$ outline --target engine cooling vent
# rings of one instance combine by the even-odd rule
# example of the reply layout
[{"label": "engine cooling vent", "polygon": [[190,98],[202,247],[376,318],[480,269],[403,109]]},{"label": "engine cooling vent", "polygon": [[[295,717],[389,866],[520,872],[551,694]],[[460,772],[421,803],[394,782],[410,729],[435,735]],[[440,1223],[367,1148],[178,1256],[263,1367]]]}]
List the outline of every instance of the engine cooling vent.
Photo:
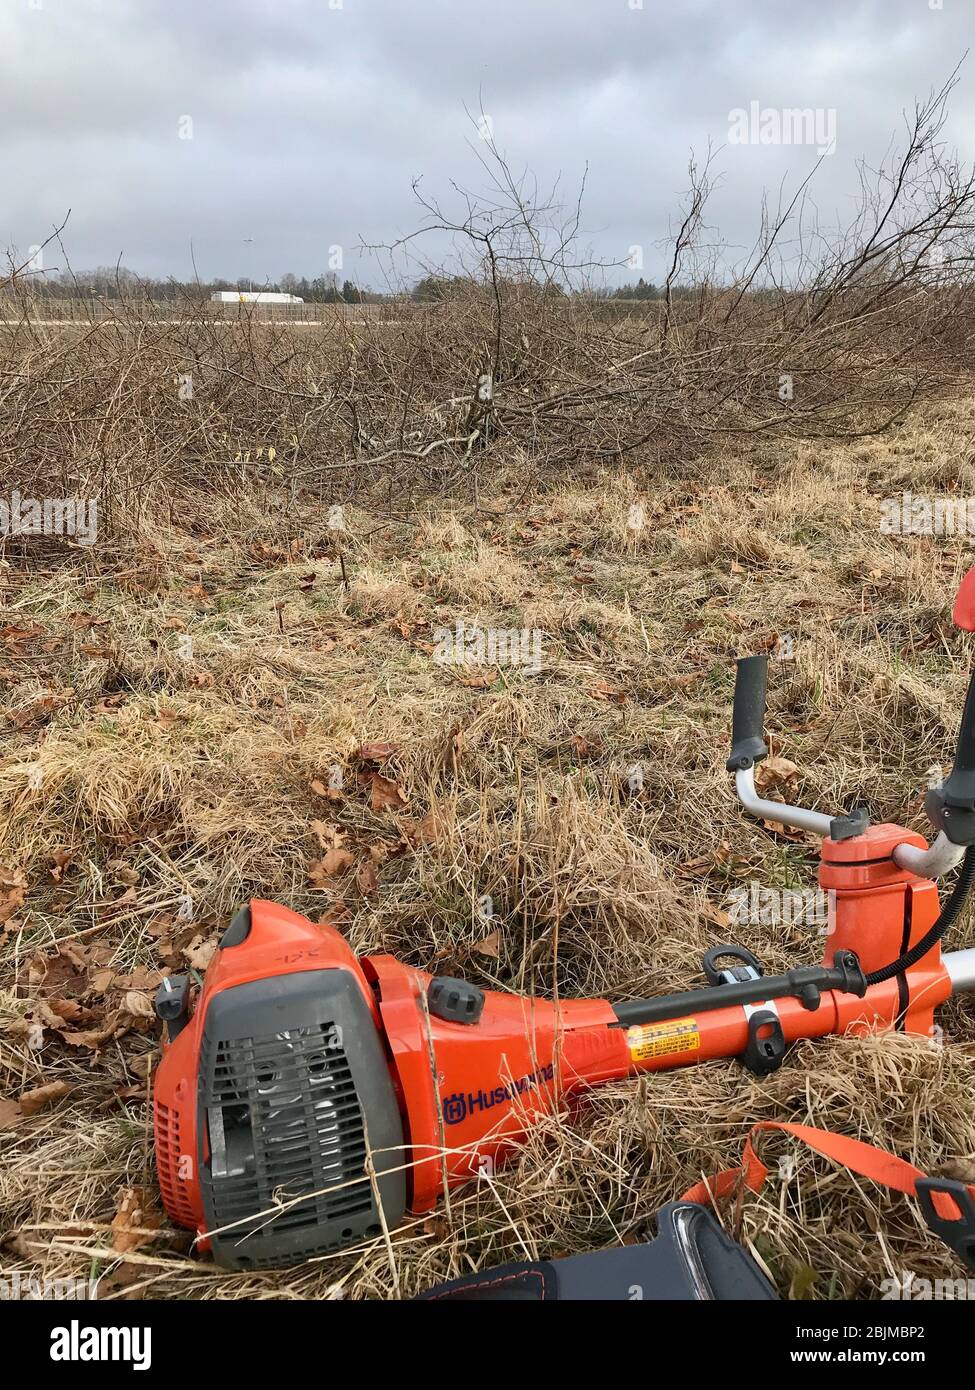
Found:
[{"label": "engine cooling vent", "polygon": [[233,1227],[211,1238],[216,1258],[234,1268],[263,1268],[299,1261],[377,1233],[381,1230],[373,1185],[366,1171],[367,1135],[387,1223],[396,1225],[405,1210],[405,1183],[402,1165],[402,1127],[387,1065],[373,1020],[356,977],[342,968],[274,977],[221,991],[209,1004],[201,1054],[200,1129],[209,1137],[209,1162],[200,1166],[208,1230]]},{"label": "engine cooling vent", "polygon": [[154,1121],[155,1143],[159,1184],[166,1211],[175,1223],[193,1230],[197,1223],[182,1180],[179,1175],[179,1164],[181,1151],[179,1115],[157,1099],[154,1105]]}]

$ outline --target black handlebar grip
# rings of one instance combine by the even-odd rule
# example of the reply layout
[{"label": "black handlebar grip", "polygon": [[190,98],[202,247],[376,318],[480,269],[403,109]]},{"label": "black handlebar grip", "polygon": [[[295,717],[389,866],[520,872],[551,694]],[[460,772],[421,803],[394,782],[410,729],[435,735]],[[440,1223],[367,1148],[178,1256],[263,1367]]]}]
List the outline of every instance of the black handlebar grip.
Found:
[{"label": "black handlebar grip", "polygon": [[768,755],[768,749],[763,738],[767,680],[768,658],[765,653],[738,659],[734,693],[732,724],[732,750],[726,766],[728,771],[746,770]]},{"label": "black handlebar grip", "polygon": [[953,771],[961,770],[965,772],[975,771],[975,672],[973,672],[968,687],[958,738]]},{"label": "black handlebar grip", "polygon": [[963,711],[952,772],[942,785],[938,794],[943,808],[945,834],[956,844],[971,844],[975,838],[975,671],[970,680]]}]

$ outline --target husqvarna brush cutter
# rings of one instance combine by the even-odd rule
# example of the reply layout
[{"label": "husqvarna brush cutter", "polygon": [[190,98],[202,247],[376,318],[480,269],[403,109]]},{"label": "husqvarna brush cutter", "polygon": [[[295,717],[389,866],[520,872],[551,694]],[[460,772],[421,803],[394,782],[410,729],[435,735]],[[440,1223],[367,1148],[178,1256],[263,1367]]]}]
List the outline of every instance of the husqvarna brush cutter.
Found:
[{"label": "husqvarna brush cutter", "polygon": [[[896,824],[871,825],[862,810],[835,817],[762,799],[755,788],[755,767],[768,752],[763,737],[767,657],[753,656],[738,661],[729,767],[748,812],[823,837],[819,881],[835,905],[823,961],[768,977],[754,957],[736,946],[715,947],[703,960],[708,987],[626,1003],[599,999],[558,1002],[488,991],[462,979],[431,976],[382,954],[357,958],[339,933],[269,901],[253,900],[234,917],[209,968],[194,1010],[189,977],[170,977],[160,987],[155,1004],[167,1035],[155,1085],[155,1151],[164,1204],[173,1221],[196,1232],[221,1265],[255,1270],[298,1262],[393,1228],[408,1213],[428,1212],[442,1193],[510,1155],[536,1118],[606,1080],[735,1056],[756,1074],[772,1072],[796,1039],[881,1029],[928,1035],[938,1006],[954,991],[975,990],[975,949],[941,955],[940,938],[958,915],[975,873],[975,677],[969,686],[952,774],[926,801],[937,834],[932,844]],[[959,591],[954,620],[975,631],[975,574],[972,570]],[[959,878],[942,908],[935,881],[962,862]],[[957,1206],[940,1193],[936,1215],[943,1219]]]}]

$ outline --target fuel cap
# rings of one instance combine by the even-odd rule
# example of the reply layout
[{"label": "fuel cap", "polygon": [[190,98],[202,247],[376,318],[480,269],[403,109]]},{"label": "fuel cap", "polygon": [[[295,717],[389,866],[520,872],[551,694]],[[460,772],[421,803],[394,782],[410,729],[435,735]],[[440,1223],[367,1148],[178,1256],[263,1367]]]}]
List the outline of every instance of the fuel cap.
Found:
[{"label": "fuel cap", "polygon": [[485,1002],[485,994],[479,987],[459,978],[441,976],[432,979],[428,991],[428,1004],[431,1014],[443,1020],[463,1024],[474,1024],[479,1021]]}]

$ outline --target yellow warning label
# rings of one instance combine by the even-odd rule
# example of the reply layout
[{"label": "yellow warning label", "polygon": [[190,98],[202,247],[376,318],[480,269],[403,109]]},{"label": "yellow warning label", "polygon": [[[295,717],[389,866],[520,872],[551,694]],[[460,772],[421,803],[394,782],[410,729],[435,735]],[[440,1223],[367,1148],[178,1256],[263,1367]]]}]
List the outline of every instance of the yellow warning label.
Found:
[{"label": "yellow warning label", "polygon": [[641,1061],[660,1056],[700,1050],[700,1037],[697,1019],[692,1016],[654,1024],[633,1026],[627,1030],[627,1040],[632,1060]]}]

